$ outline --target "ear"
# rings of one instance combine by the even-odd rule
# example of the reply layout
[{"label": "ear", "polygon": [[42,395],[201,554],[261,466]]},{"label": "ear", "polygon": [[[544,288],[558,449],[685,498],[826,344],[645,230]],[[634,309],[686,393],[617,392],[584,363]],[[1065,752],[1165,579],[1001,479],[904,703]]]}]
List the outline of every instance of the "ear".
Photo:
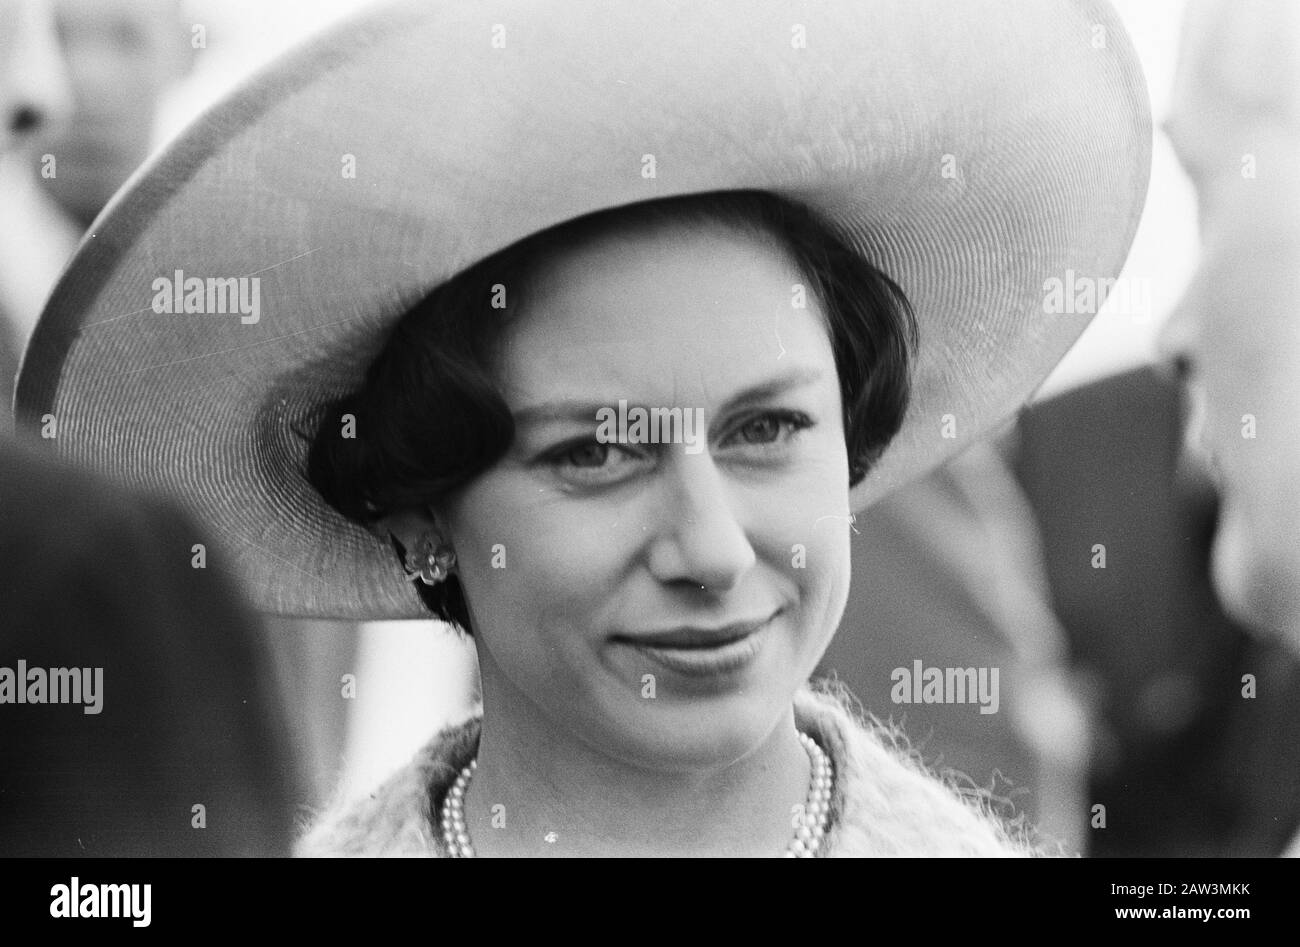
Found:
[{"label": "ear", "polygon": [[374,530],[386,539],[391,536],[407,551],[415,549],[421,538],[433,532],[438,542],[447,542],[448,538],[444,523],[428,508],[411,508],[382,517],[374,524]]}]

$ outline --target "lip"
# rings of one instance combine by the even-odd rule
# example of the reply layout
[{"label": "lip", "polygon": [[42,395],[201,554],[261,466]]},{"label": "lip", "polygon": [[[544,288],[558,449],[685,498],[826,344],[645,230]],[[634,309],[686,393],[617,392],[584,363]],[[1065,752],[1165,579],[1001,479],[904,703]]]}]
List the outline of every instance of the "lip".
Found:
[{"label": "lip", "polygon": [[660,632],[621,636],[615,640],[632,647],[665,668],[685,675],[705,677],[735,672],[745,667],[757,657],[766,638],[765,633],[778,613],[763,618],[710,628],[685,626]]},{"label": "lip", "polygon": [[1224,468],[1221,460],[1217,451],[1208,451],[1204,453],[1203,462],[1209,477],[1216,491],[1222,495],[1227,483]]},{"label": "lip", "polygon": [[1192,441],[1185,439],[1179,459],[1180,463],[1185,464],[1215,492],[1221,496],[1227,484],[1226,473],[1219,452],[1206,446],[1201,441]]}]

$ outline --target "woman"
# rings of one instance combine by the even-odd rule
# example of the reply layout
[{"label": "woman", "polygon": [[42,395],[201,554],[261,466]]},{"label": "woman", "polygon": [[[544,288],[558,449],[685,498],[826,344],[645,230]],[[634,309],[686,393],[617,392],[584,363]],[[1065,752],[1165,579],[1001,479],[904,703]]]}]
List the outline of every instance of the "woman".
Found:
[{"label": "woman", "polygon": [[[828,4],[791,25],[780,3],[694,9],[668,4],[602,11],[576,36],[543,4],[521,5],[500,23],[480,23],[473,9],[405,3],[377,12],[273,70],[199,125],[125,195],[50,304],[18,395],[27,416],[55,416],[60,450],[181,491],[238,546],[249,591],[269,611],[368,618],[439,615],[472,634],[481,664],[482,716],[444,732],[369,800],[323,818],[302,843],[304,853],[502,855],[1014,854],[1025,848],[982,810],[921,770],[834,697],[804,687],[844,609],[852,512],[937,463],[1021,404],[1091,315],[1043,316],[1042,289],[1052,274],[1115,275],[1131,237],[1145,184],[1150,129],[1131,52],[1107,8],[1090,4],[963,5],[940,26],[903,4]],[[238,316],[213,311],[199,276],[270,273],[271,288],[251,283]],[[1035,43],[1032,60],[988,65],[987,48],[1021,39]],[[224,238],[254,219],[255,256]],[[324,158],[342,153],[342,180],[326,178]],[[158,293],[140,319],[139,282]],[[1107,35],[1104,57],[1087,39]],[[303,119],[329,113],[329,129]]]},{"label": "woman", "polygon": [[[498,810],[500,830],[473,833],[490,852],[538,855],[551,848],[597,854],[816,852],[826,826],[835,767],[825,765],[820,746],[836,745],[843,788],[855,743],[866,741],[831,700],[804,699],[799,728],[790,699],[813,671],[843,612],[848,589],[848,493],[900,425],[907,397],[912,315],[895,286],[796,206],[757,192],[674,198],[601,212],[533,236],[455,277],[402,319],[359,392],[324,413],[311,457],[312,480],[341,512],[394,538],[433,614],[477,635],[485,716],[446,737],[478,753],[431,752],[420,766],[463,775],[469,791],[442,803],[457,854],[473,852],[466,823],[488,826]],[[610,442],[597,433],[599,412],[622,405],[668,407],[687,421]],[[380,793],[378,820],[405,819],[426,805]],[[696,411],[703,417],[709,449],[692,453],[681,430]],[[375,828],[320,831],[351,836],[341,847],[372,844]],[[790,309],[791,285],[814,287],[807,308]],[[504,287],[509,307],[493,310],[494,286]],[[755,324],[781,324],[777,337],[751,331]],[[343,436],[346,417],[354,420],[356,436]]]}]

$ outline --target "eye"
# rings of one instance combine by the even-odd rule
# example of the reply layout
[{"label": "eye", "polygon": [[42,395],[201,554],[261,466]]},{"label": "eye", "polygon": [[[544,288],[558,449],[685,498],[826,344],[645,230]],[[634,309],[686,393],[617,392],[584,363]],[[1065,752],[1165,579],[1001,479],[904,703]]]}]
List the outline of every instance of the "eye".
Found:
[{"label": "eye", "polygon": [[777,418],[771,415],[765,415],[747,422],[738,430],[738,436],[746,443],[752,444],[769,443],[777,439],[782,430],[782,422]]},{"label": "eye", "polygon": [[577,484],[597,486],[614,483],[630,476],[647,460],[646,456],[623,445],[592,440],[572,442],[559,447],[546,457],[546,461],[559,477]]},{"label": "eye", "polygon": [[561,459],[565,461],[571,466],[579,468],[596,468],[604,465],[608,457],[610,445],[593,441],[570,448],[561,455]]},{"label": "eye", "polygon": [[808,415],[794,411],[779,410],[766,412],[752,417],[742,422],[724,442],[738,441],[740,446],[759,446],[785,443],[794,437],[798,432],[813,426],[814,422]]}]

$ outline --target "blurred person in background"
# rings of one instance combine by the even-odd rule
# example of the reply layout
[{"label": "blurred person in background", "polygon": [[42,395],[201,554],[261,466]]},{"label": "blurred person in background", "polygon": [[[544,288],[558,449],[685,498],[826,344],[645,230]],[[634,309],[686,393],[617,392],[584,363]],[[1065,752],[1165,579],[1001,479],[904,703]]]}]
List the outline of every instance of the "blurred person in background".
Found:
[{"label": "blurred person in background", "polygon": [[25,145],[47,122],[62,120],[70,108],[67,78],[59,60],[56,35],[50,24],[49,11],[42,0],[0,0],[0,70],[0,154],[6,154]]},{"label": "blurred person in background", "polygon": [[[1214,499],[1204,480],[1178,464],[1178,389],[1155,368],[1145,367],[1099,380],[1029,407],[1000,444],[978,447],[858,517],[853,555],[855,579],[842,628],[822,661],[878,716],[895,719],[927,760],[962,771],[1038,828],[1042,842],[1102,857],[1277,854],[1300,817],[1300,709],[1290,697],[1300,682],[1300,662],[1253,638],[1220,609],[1208,585]],[[983,715],[976,706],[894,702],[890,668],[909,669],[918,658],[927,667],[998,667],[1001,672],[1001,710]],[[1257,698],[1242,700],[1241,675],[1254,672],[1262,681]]]},{"label": "blurred person in background", "polygon": [[[1037,521],[1051,609],[1068,636],[1065,664],[1083,685],[1092,713],[1091,748],[1074,744],[1059,723],[1057,747],[1072,763],[1091,749],[1086,804],[1063,824],[1086,827],[1079,848],[1101,856],[1271,855],[1282,852],[1300,820],[1300,662],[1275,639],[1249,635],[1248,624],[1272,629],[1300,653],[1300,509],[1294,484],[1300,479],[1300,320],[1294,310],[1300,284],[1300,189],[1295,155],[1300,154],[1300,7],[1291,2],[1195,2],[1189,7],[1168,132],[1198,191],[1206,257],[1162,340],[1166,356],[1188,379],[1197,408],[1187,435],[1217,455],[1208,464],[1180,456],[1179,388],[1155,366],[1125,371],[1029,407],[1008,444],[1009,457]],[[964,503],[955,463],[869,512],[858,522],[877,542],[855,545],[855,572],[870,579],[853,586],[851,627],[872,628],[868,649],[896,664],[924,654],[929,664],[1017,663],[1007,622],[982,606],[996,564],[1016,545],[979,538],[998,518],[987,504]],[[966,707],[892,705],[888,678],[843,644],[853,639],[847,628],[826,659],[878,715],[906,713],[908,735],[986,784],[1006,776],[1012,803],[1032,813],[1044,803],[1040,780],[1063,761],[1033,753],[1034,741],[1006,715],[977,716]],[[1225,614],[1211,588],[1211,543],[1216,587],[1232,615]],[[1021,588],[1024,601],[1035,601],[1034,582]],[[1004,676],[1004,704],[1018,692]],[[1036,714],[1049,733],[1053,715]],[[1224,504],[1216,539],[1216,508]]]},{"label": "blurred person in background", "polygon": [[[1146,366],[1101,379],[1029,407],[1020,420],[1010,456],[1037,519],[1052,607],[1067,635],[1069,663],[1085,686],[1094,725],[1087,803],[1087,852],[1102,857],[1256,856],[1277,854],[1300,815],[1294,787],[1300,774],[1300,710],[1283,681],[1297,678],[1297,663],[1285,655],[1260,653],[1264,646],[1224,613],[1210,589],[1209,560],[1215,501],[1204,479],[1178,461],[1180,414],[1176,387],[1154,367]],[[1261,676],[1257,697],[1243,700],[1241,676],[1250,671]]]},{"label": "blurred person in background", "polygon": [[[0,159],[0,187],[5,205],[0,225],[0,436],[12,429],[11,399],[21,351],[57,277],[97,215],[157,143],[156,119],[168,93],[191,72],[199,51],[181,0],[44,0],[43,29],[32,43],[11,43],[6,124],[13,146],[11,156]],[[269,637],[305,765],[313,775],[308,801],[318,801],[337,780],[347,705],[339,696],[340,675],[357,669],[355,625],[268,618]],[[4,0],[14,11],[7,19],[36,36],[37,6],[24,0]]]},{"label": "blurred person in background", "polygon": [[40,199],[32,171],[35,137],[50,125],[66,121],[71,109],[71,92],[59,53],[57,37],[46,0],[0,0],[0,197],[4,212],[0,216],[0,403],[0,437],[12,430],[11,399],[22,345],[43,304],[44,297],[75,244],[76,235],[49,203]]},{"label": "blurred person in background", "polygon": [[[1241,620],[1300,652],[1300,506],[1295,485],[1300,481],[1300,312],[1300,184],[1296,163],[1300,150],[1300,6],[1286,0],[1255,0],[1246,4],[1207,0],[1189,5],[1172,110],[1165,127],[1195,187],[1200,205],[1201,262],[1184,298],[1159,339],[1162,352],[1186,387],[1190,410],[1185,437],[1190,459],[1210,469],[1221,501],[1213,549],[1213,582],[1226,608]],[[1279,679],[1274,665],[1264,663],[1253,669],[1253,682],[1261,691],[1271,685],[1295,693],[1295,674]],[[1300,779],[1290,785],[1290,799],[1300,796]],[[1243,691],[1253,683],[1245,678],[1232,684]],[[1289,853],[1300,853],[1299,839]]]},{"label": "blurred person in background", "polygon": [[[288,853],[298,786],[284,715],[254,617],[240,598],[219,554],[186,514],[174,506],[117,487],[31,452],[24,444],[0,444],[0,856],[268,856]],[[93,669],[97,707],[50,703],[52,684],[37,689],[42,674],[52,681],[55,669]],[[196,543],[206,547],[204,568],[194,568]]]},{"label": "blurred person in background", "polygon": [[1300,647],[1300,502],[1296,502],[1300,468],[1300,312],[1300,177],[1297,170],[1300,137],[1300,9],[1293,2],[1256,2],[1248,4],[1209,2],[1190,7],[1175,103],[1166,128],[1199,195],[1202,257],[1195,279],[1161,335],[1161,349],[1183,380],[1192,406],[1186,436],[1191,453],[1209,465],[1223,499],[1214,547],[1214,581],[1227,607],[1239,617]]},{"label": "blurred person in background", "polygon": [[[978,444],[934,473],[907,487],[858,516],[853,546],[854,581],[841,629],[823,658],[822,671],[843,680],[871,713],[899,724],[916,750],[935,766],[959,772],[997,797],[1006,815],[1035,825],[1041,844],[1071,853],[1087,849],[1086,781],[1092,738],[1089,709],[1070,668],[1067,637],[1052,609],[1034,514],[999,446]],[[895,674],[911,675],[916,660],[924,666],[998,669],[999,701],[991,706],[896,700]]]},{"label": "blurred person in background", "polygon": [[[42,172],[39,182],[76,231],[86,231],[109,200],[146,158],[156,142],[156,122],[167,93],[190,73],[198,53],[193,25],[186,21],[183,0],[53,0],[54,18],[70,85],[72,108],[69,121],[47,125],[35,143],[35,153],[55,163],[49,173]],[[284,694],[305,764],[312,775],[310,800],[317,801],[337,779],[339,763],[334,749],[343,738],[348,704],[340,695],[341,675],[357,670],[357,629],[355,625],[273,617],[266,620],[269,642],[286,689]],[[70,229],[61,219],[50,223],[51,228]]]},{"label": "blurred person in background", "polygon": [[[56,278],[99,211],[148,154],[154,143],[154,122],[164,95],[189,70],[195,51],[182,18],[181,0],[55,0],[48,4],[45,33],[40,41],[44,65],[34,64],[32,54],[10,57],[11,97],[10,135],[22,134],[0,164],[0,190],[5,196],[5,214],[0,220],[0,390],[4,393],[0,432],[11,427],[9,408],[19,356]],[[10,22],[27,29],[33,21],[32,3],[10,0],[15,10]],[[59,68],[63,79],[51,83],[50,68]]]},{"label": "blurred person in background", "polygon": [[[0,856],[273,855],[288,851],[296,781],[283,718],[250,613],[189,517],[172,505],[109,485],[0,435]],[[33,0],[0,0],[0,150],[8,157],[30,145],[30,136],[63,108],[65,83],[48,6]],[[55,671],[82,671],[75,694],[82,702],[51,703]]]},{"label": "blurred person in background", "polygon": [[41,177],[44,188],[82,229],[87,229],[104,205],[147,156],[154,142],[155,122],[165,94],[189,72],[196,51],[178,0],[54,0],[55,22],[72,92],[72,118],[37,135],[37,151],[56,160],[56,172]]},{"label": "blurred person in background", "polygon": [[1198,194],[1203,251],[1198,270],[1159,340],[1165,358],[1187,382],[1193,410],[1186,434],[1194,450],[1180,459],[1182,416],[1176,384],[1151,367],[1108,378],[1031,408],[1020,424],[1017,470],[1039,514],[1056,610],[1069,631],[1073,659],[1094,675],[1099,727],[1091,791],[1106,820],[1091,833],[1095,855],[1273,855],[1283,851],[1300,818],[1300,663],[1274,639],[1250,636],[1248,627],[1269,628],[1300,651],[1300,510],[1294,486],[1300,474],[1300,324],[1294,307],[1300,285],[1300,201],[1295,158],[1300,148],[1300,8],[1289,0],[1195,1],[1188,5],[1166,131]]}]

